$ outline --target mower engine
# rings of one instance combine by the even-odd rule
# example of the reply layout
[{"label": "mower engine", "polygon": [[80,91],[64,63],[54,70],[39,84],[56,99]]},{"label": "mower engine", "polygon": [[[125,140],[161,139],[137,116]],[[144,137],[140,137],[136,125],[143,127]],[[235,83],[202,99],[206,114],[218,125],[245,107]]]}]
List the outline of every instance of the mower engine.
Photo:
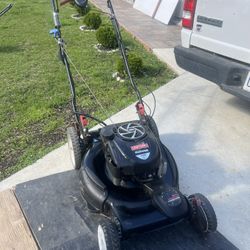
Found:
[{"label": "mower engine", "polygon": [[163,157],[160,145],[156,137],[147,126],[143,126],[139,121],[134,121],[125,123],[110,125],[102,128],[100,134],[102,140],[104,153],[106,161],[106,174],[110,180],[114,185],[128,188],[133,187],[133,184],[139,182],[143,183],[154,180],[157,176],[161,177],[166,170],[167,164]]}]

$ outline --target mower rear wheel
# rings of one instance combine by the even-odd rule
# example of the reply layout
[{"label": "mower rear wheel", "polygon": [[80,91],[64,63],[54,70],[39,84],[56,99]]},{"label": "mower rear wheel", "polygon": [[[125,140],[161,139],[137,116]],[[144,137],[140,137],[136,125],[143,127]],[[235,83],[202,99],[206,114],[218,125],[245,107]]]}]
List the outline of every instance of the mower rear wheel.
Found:
[{"label": "mower rear wheel", "polygon": [[150,129],[157,138],[161,137],[159,135],[159,131],[155,121],[152,116],[147,116],[147,121]]},{"label": "mower rear wheel", "polygon": [[216,231],[217,227],[217,220],[215,212],[211,204],[207,198],[203,195],[199,193],[195,193],[197,194],[189,195],[188,199],[192,208],[192,212],[191,221],[192,223],[199,232],[204,233],[208,233]]},{"label": "mower rear wheel", "polygon": [[74,169],[79,169],[81,166],[82,154],[80,144],[80,139],[75,128],[73,127],[68,127],[67,129],[67,133],[68,147],[70,154],[70,156]]},{"label": "mower rear wheel", "polygon": [[104,219],[98,226],[97,232],[98,240],[99,250],[120,250],[121,248],[121,244],[118,230],[115,224],[108,219]]}]

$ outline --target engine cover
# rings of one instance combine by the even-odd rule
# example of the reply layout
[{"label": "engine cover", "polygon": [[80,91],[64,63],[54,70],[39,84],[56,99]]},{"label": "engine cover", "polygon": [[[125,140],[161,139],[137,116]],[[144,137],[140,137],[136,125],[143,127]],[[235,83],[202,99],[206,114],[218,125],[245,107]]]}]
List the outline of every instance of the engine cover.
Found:
[{"label": "engine cover", "polygon": [[156,176],[162,163],[162,158],[161,147],[159,141],[147,126],[143,126],[138,120],[125,123],[110,125],[101,129],[100,135],[103,143],[106,162],[106,171],[107,175],[114,185],[120,186],[124,186],[126,182],[128,182],[136,178],[137,180],[146,181]]}]

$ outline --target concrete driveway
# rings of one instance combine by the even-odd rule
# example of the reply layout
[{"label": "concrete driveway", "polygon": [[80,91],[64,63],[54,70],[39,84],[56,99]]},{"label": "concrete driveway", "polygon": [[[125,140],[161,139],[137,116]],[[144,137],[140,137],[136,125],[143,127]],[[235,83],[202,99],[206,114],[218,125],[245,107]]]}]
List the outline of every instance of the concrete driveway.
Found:
[{"label": "concrete driveway", "polygon": [[203,79],[199,78],[185,72],[185,74],[173,81],[162,89],[156,91],[158,99],[158,109],[155,117],[159,126],[163,142],[170,148],[176,159],[179,167],[180,179],[180,186],[182,191],[188,194],[200,192],[208,196],[215,208],[218,219],[218,230],[240,249],[249,250],[250,242],[249,234],[250,230],[250,146],[250,133],[249,129],[250,119],[250,104],[240,100],[219,90],[217,86]]},{"label": "concrete driveway", "polygon": [[[198,192],[205,194],[211,201],[216,211],[218,219],[218,229],[223,235],[240,249],[248,250],[250,245],[250,180],[250,157],[249,150],[250,134],[249,130],[250,118],[250,104],[242,101],[222,91],[215,85],[205,80],[188,73],[184,73],[173,81],[155,91],[157,102],[157,108],[155,119],[159,127],[162,141],[170,148],[179,166],[180,180],[180,189],[187,194]],[[10,187],[20,182],[71,169],[71,165],[67,153],[67,147],[63,146],[27,168],[0,183],[0,190]],[[127,120],[136,118],[134,104],[112,117],[113,121],[123,121],[125,116]],[[152,98],[149,94],[145,99],[152,106]]]}]

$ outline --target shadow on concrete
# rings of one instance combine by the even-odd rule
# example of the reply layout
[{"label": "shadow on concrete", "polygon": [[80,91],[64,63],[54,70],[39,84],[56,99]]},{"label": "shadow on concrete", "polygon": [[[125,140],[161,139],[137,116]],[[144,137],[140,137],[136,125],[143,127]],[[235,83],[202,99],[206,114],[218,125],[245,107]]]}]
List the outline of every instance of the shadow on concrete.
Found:
[{"label": "shadow on concrete", "polygon": [[[180,178],[180,188],[183,193],[191,194],[193,192],[203,192],[207,195],[215,195],[229,185],[235,186],[235,194],[237,195],[236,191],[237,187],[243,184],[242,179],[236,179],[235,175],[228,173],[227,169],[224,169],[221,165],[216,159],[215,156],[210,153],[209,149],[206,150],[197,148],[197,142],[199,142],[199,133],[184,134],[180,134],[176,133],[174,134],[165,134],[161,135],[161,139],[164,144],[168,147],[174,156],[178,166]],[[249,171],[246,169],[241,169],[241,175],[250,177]]]},{"label": "shadow on concrete", "polygon": [[231,105],[230,106],[238,109],[244,113],[250,115],[250,101],[243,100],[237,97],[233,97],[227,100],[227,104]]},{"label": "shadow on concrete", "polygon": [[[86,249],[91,250],[98,249],[96,236],[97,224],[99,217],[96,215],[92,215],[87,212],[85,202],[81,199],[78,177],[76,171],[71,171],[57,174],[17,185],[15,192],[17,198],[37,242],[41,249]],[[224,249],[233,250],[238,249],[218,232],[210,235],[209,237],[205,238],[197,234],[187,222],[178,225],[153,232],[140,235],[123,242],[124,250],[139,249],[143,250],[190,249]]]}]

